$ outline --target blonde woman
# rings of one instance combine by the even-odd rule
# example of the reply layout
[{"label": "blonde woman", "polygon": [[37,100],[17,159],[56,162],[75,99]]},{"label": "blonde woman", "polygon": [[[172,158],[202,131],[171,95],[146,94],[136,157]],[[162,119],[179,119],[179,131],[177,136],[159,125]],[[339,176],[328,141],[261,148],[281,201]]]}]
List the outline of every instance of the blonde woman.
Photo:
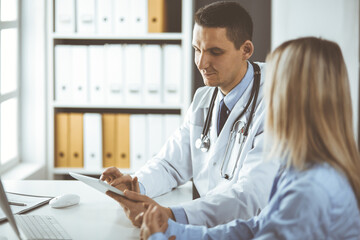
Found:
[{"label": "blonde woman", "polygon": [[166,239],[174,234],[177,239],[349,239],[360,239],[360,157],[354,138],[349,83],[345,64],[340,48],[336,43],[316,38],[302,38],[282,43],[267,59],[266,81],[267,113],[266,128],[268,139],[271,135],[272,157],[281,159],[283,166],[274,181],[268,205],[258,216],[248,220],[237,220],[212,228],[179,224],[167,219],[166,215],[155,206],[150,206],[143,217],[143,224],[141,228],[141,239]]}]

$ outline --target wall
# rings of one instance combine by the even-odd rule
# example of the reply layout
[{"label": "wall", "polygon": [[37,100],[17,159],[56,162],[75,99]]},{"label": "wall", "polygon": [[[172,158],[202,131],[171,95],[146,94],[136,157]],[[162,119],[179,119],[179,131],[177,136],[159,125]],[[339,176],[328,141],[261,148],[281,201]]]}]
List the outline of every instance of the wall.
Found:
[{"label": "wall", "polygon": [[358,135],[359,107],[359,15],[359,0],[307,0],[272,0],[272,50],[284,41],[294,38],[305,36],[311,36],[320,37],[337,42],[341,47],[347,67],[350,80],[352,102],[353,106],[354,122],[354,132]]}]

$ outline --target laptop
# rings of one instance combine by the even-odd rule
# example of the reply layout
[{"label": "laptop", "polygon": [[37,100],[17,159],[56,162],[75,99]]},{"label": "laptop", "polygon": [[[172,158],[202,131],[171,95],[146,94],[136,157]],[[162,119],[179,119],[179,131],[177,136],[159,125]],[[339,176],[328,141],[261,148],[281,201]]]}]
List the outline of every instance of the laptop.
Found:
[{"label": "laptop", "polygon": [[38,240],[47,239],[61,239],[65,240],[72,239],[60,225],[53,216],[29,215],[13,215],[0,177],[0,206],[2,210],[6,216],[14,232],[19,239],[40,239]]}]

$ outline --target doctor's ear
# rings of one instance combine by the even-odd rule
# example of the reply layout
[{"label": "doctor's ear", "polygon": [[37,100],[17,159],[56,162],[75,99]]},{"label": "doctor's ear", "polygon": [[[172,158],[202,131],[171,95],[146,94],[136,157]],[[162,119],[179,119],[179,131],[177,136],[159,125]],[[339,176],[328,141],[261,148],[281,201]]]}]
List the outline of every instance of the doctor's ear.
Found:
[{"label": "doctor's ear", "polygon": [[243,54],[243,60],[248,60],[252,55],[254,51],[254,46],[252,42],[250,40],[246,40],[242,45],[240,48]]}]

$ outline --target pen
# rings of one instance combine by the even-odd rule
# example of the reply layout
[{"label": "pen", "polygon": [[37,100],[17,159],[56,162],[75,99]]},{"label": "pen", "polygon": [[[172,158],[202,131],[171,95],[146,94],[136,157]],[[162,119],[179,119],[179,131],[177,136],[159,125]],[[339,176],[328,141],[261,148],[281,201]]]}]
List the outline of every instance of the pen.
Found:
[{"label": "pen", "polygon": [[9,201],[9,205],[20,206],[28,206],[24,203],[13,202]]}]

